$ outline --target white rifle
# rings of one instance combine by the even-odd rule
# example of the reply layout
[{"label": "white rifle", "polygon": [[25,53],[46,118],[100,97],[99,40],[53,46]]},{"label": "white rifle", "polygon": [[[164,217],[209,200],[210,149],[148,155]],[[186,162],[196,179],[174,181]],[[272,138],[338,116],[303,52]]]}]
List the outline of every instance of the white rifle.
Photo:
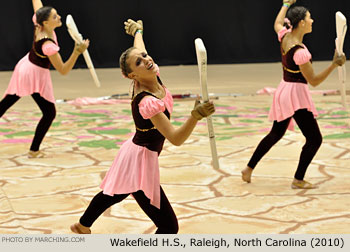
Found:
[{"label": "white rifle", "polygon": [[[204,102],[208,102],[209,100],[207,86],[207,52],[202,40],[198,37],[195,41],[195,45],[197,58],[197,61],[199,69],[200,81],[202,96],[202,98]],[[215,169],[219,169],[219,163],[217,153],[216,143],[215,138],[213,125],[211,116],[207,116],[207,123],[210,142],[213,166]]]},{"label": "white rifle", "polygon": [[[343,46],[346,33],[347,29],[347,25],[345,16],[339,11],[335,14],[336,20],[336,29],[337,37],[335,41],[336,48],[338,55],[342,55],[343,53]],[[345,109],[347,108],[346,99],[346,88],[345,84],[346,78],[346,72],[345,63],[343,66],[339,66],[338,68],[338,72],[340,84],[340,89],[342,104]]]},{"label": "white rifle", "polygon": [[[83,38],[81,34],[80,34],[72,16],[69,14],[66,19],[66,23],[68,30],[69,33],[73,40],[77,43],[83,43]],[[100,82],[98,78],[93,64],[89,54],[88,50],[85,50],[83,53],[84,58],[87,65],[89,69],[93,79],[97,87],[100,87]]]}]

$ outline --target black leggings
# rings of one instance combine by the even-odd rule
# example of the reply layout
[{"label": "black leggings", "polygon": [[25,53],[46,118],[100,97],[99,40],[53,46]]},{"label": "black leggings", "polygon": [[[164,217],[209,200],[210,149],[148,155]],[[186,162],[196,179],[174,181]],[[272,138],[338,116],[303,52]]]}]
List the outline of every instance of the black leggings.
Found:
[{"label": "black leggings", "polygon": [[[34,138],[31,145],[30,150],[34,151],[38,151],[41,143],[43,139],[50,127],[56,115],[55,105],[41,97],[39,93],[33,93],[32,96],[42,112],[43,115],[38,124],[35,133]],[[6,95],[0,103],[0,117],[2,117],[5,112],[21,98],[16,95]]]},{"label": "black leggings", "polygon": [[[303,180],[306,172],[307,167],[308,167],[319,148],[322,142],[322,136],[319,129],[317,122],[313,116],[312,112],[307,111],[307,109],[301,109],[297,111],[293,116],[302,133],[306,137],[306,142],[302,149],[302,151],[300,155],[299,162],[294,178],[299,180]],[[291,118],[289,118],[280,122],[274,121],[272,129],[269,133],[259,144],[249,162],[248,165],[250,168],[254,169],[257,164],[264,155],[269,151],[271,147],[275,144],[282,138],[286,131]]]},{"label": "black leggings", "polygon": [[[178,222],[175,214],[162,188],[160,186],[160,209],[150,204],[150,200],[145,195],[143,191],[138,191],[132,194],[138,204],[142,209],[154,223],[158,228],[155,234],[176,234],[178,231]],[[105,195],[102,191],[93,198],[88,207],[83,215],[80,219],[80,223],[84,226],[91,227],[95,220],[107,209],[113,205],[120,202],[126,198],[130,194],[116,194],[113,196]]]}]

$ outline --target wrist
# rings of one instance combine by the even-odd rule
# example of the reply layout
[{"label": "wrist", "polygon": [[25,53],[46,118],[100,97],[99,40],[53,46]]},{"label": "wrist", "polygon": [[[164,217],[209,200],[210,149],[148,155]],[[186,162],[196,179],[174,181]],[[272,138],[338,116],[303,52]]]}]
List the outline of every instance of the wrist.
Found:
[{"label": "wrist", "polygon": [[202,119],[197,119],[196,117],[191,114],[190,118],[192,119],[190,120],[194,120],[196,122],[200,121]]},{"label": "wrist", "polygon": [[195,109],[191,111],[191,115],[195,120],[200,121],[203,117],[197,112],[199,111],[196,111]]},{"label": "wrist", "polygon": [[137,33],[141,33],[139,34],[143,35],[143,30],[138,29],[138,31],[137,29],[134,35],[135,37]]},{"label": "wrist", "polygon": [[335,62],[334,61],[332,62],[330,67],[332,71],[338,67],[339,65]]},{"label": "wrist", "polygon": [[283,3],[282,7],[284,7],[288,8],[292,5],[289,3]]},{"label": "wrist", "polygon": [[80,56],[81,53],[77,50],[74,50],[73,53],[73,55],[78,56]]}]

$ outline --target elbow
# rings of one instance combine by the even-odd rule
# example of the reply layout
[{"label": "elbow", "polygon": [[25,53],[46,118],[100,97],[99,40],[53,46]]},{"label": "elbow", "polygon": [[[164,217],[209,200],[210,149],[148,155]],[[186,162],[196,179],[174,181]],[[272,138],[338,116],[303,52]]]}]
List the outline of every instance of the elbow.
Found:
[{"label": "elbow", "polygon": [[175,142],[174,145],[176,146],[180,146],[184,143],[182,142]]},{"label": "elbow", "polygon": [[319,85],[321,81],[320,80],[316,75],[312,75],[314,76],[305,76],[305,78],[307,82],[308,83],[312,86],[315,87]]},{"label": "elbow", "polygon": [[320,83],[321,82],[316,80],[312,79],[314,80],[309,80],[308,82],[311,86],[315,87],[319,85]]},{"label": "elbow", "polygon": [[168,140],[175,146],[181,146],[183,142],[181,142],[177,140]]},{"label": "elbow", "polygon": [[168,139],[169,142],[175,146],[181,146],[182,145],[184,141],[180,140],[182,139],[175,138],[171,138],[173,139]]},{"label": "elbow", "polygon": [[65,71],[64,69],[57,69],[57,70],[60,74],[64,76],[68,74],[69,71]]},{"label": "elbow", "polygon": [[166,134],[162,134],[172,145],[177,146],[181,146],[184,142],[186,140],[174,131],[170,131],[169,133],[169,130]]}]

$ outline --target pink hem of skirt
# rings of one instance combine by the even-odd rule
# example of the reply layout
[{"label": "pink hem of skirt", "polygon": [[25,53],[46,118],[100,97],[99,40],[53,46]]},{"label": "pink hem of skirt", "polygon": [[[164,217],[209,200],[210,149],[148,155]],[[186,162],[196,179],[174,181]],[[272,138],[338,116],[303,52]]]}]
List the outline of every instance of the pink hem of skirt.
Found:
[{"label": "pink hem of skirt", "polygon": [[26,54],[17,64],[12,75],[10,82],[7,89],[4,94],[5,97],[8,94],[15,94],[21,97],[33,94],[34,93],[38,93],[49,102],[55,103],[55,99],[53,93],[52,81],[51,79],[50,70],[45,68],[40,67],[34,64],[29,61],[29,54]]},{"label": "pink hem of skirt", "polygon": [[112,196],[115,194],[124,194],[131,193],[142,190],[150,200],[151,204],[160,209],[160,178],[159,173],[158,152],[151,151],[145,147],[137,145],[132,142],[132,138],[131,138],[125,142],[120,149],[111,167],[107,173],[100,186],[104,194]]},{"label": "pink hem of skirt", "polygon": [[[279,122],[284,120],[293,116],[295,112],[300,109],[306,109],[314,114],[315,118],[318,114],[311,97],[308,85],[303,83],[285,82],[287,81],[282,80],[279,85],[274,95],[272,104],[271,108],[269,112],[269,118],[271,121],[275,121]],[[288,130],[294,130],[295,123],[293,118],[288,126]]]}]

